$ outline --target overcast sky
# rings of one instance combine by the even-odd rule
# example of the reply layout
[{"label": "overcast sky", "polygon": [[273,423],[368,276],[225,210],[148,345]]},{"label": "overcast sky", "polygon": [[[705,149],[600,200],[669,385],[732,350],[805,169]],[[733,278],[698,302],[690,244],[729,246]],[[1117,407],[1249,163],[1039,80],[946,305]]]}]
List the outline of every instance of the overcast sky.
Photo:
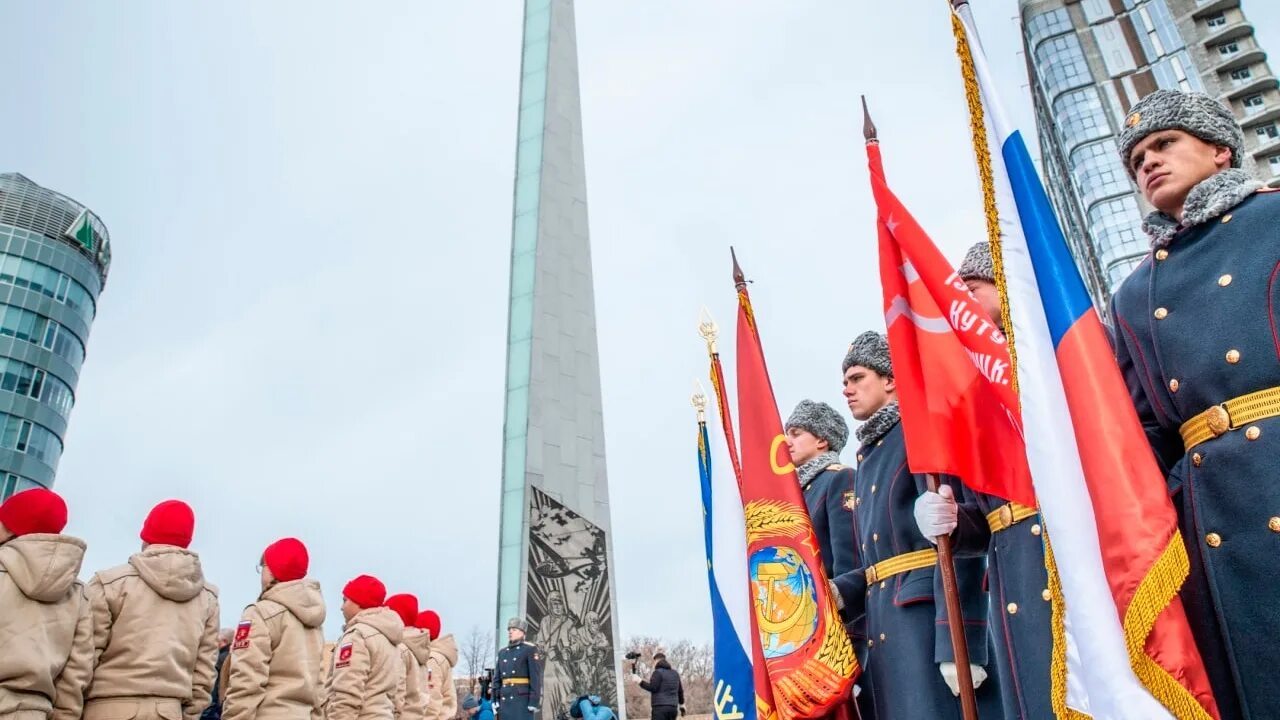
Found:
[{"label": "overcast sky", "polygon": [[[111,229],[115,261],[93,330],[56,487],[71,503],[71,532],[88,539],[84,577],[137,551],[139,525],[151,504],[173,496],[197,509],[196,549],[222,594],[224,625],[257,596],[256,560],[265,544],[289,534],[307,541],[330,607],[329,633],[336,636],[341,585],[356,573],[376,573],[393,591],[417,592],[456,634],[494,622],[509,245],[522,4],[515,0],[332,2],[21,2],[0,2],[0,64],[7,68],[0,124],[0,171],[16,171],[91,206]],[[577,19],[591,229],[621,633],[710,640],[691,387],[707,370],[696,317],[705,303],[720,322],[731,377],[734,310],[727,246],[734,244],[749,276],[781,414],[808,396],[841,409],[839,362],[856,333],[883,325],[858,95],[868,94],[881,133],[889,181],[951,259],[984,236],[961,84],[943,0],[787,2],[756,0],[597,0],[577,3]],[[1013,117],[1034,137],[1014,0],[981,0],[975,15]],[[1280,3],[1247,3],[1264,46],[1280,47]]]}]

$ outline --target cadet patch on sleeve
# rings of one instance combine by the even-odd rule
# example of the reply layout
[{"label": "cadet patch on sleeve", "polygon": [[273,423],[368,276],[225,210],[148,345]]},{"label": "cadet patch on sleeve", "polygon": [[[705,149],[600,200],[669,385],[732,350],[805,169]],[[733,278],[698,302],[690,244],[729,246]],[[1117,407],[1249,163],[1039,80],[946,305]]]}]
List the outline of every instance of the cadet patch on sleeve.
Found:
[{"label": "cadet patch on sleeve", "polygon": [[238,623],[235,633],[232,648],[234,650],[246,649],[249,645],[249,637],[253,621],[245,620]]},{"label": "cadet patch on sleeve", "polygon": [[350,664],[353,651],[353,643],[346,643],[339,647],[335,656],[335,669],[349,666]]},{"label": "cadet patch on sleeve", "polygon": [[844,493],[843,504],[844,510],[853,511],[856,506],[856,499],[854,491],[848,491]]}]

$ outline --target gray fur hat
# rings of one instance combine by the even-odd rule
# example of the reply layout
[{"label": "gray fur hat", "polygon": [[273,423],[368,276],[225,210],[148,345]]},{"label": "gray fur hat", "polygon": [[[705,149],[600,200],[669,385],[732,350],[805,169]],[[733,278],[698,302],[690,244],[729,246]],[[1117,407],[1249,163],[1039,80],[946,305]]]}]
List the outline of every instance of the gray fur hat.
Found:
[{"label": "gray fur hat", "polygon": [[527,632],[527,625],[526,621],[520,618],[511,618],[507,625],[508,630],[514,629],[523,632]]},{"label": "gray fur hat", "polygon": [[1135,146],[1152,133],[1171,129],[1182,130],[1209,143],[1228,147],[1232,150],[1231,167],[1238,168],[1242,166],[1244,139],[1242,129],[1229,108],[1207,94],[1160,89],[1150,94],[1134,105],[1124,122],[1125,127],[1119,137],[1120,157],[1127,171],[1133,176],[1130,157]]},{"label": "gray fur hat", "polygon": [[842,371],[847,372],[850,367],[857,365],[873,370],[884,376],[892,376],[893,372],[886,335],[875,331],[867,331],[858,336],[850,346],[843,364]]},{"label": "gray fur hat", "polygon": [[993,261],[989,241],[982,241],[973,245],[967,252],[957,271],[961,280],[982,280],[995,284]]},{"label": "gray fur hat", "polygon": [[827,441],[831,452],[838,453],[846,446],[849,433],[848,424],[838,412],[827,404],[806,399],[799,403],[785,424],[785,429],[796,428],[808,431],[816,437]]}]

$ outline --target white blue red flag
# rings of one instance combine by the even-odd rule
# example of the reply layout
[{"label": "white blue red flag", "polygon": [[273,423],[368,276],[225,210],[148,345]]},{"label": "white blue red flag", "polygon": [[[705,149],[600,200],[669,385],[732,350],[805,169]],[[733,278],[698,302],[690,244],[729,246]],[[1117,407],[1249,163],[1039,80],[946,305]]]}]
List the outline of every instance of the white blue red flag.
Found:
[{"label": "white blue red flag", "polygon": [[966,86],[997,274],[1002,274],[1012,330],[1008,332],[1022,409],[1028,460],[1049,539],[1048,564],[1054,617],[1054,709],[1059,718],[1217,718],[1217,709],[1178,594],[1190,566],[1166,486],[1131,403],[1103,327],[1088,296],[1022,138],[1005,117],[965,4],[952,17]]},{"label": "white blue red flag", "polygon": [[[714,474],[706,422],[700,419],[698,442],[699,468],[704,516],[704,535],[708,564],[708,582],[711,602],[714,658],[713,665],[714,707],[717,720],[756,720],[755,693],[750,651],[751,623],[744,516],[736,479],[731,473]],[[722,593],[720,587],[728,588],[729,593]]]}]

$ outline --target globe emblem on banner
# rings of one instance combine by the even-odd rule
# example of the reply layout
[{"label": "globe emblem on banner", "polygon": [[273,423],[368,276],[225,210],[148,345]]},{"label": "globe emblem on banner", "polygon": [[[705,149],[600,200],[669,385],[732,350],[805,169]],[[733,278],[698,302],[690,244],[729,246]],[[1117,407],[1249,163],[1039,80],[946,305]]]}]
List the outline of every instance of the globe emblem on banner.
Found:
[{"label": "globe emblem on banner", "polygon": [[819,615],[814,579],[800,555],[794,549],[783,547],[764,547],[753,552],[749,561],[755,608],[764,656],[768,659],[785,657],[799,650],[817,632]]}]

